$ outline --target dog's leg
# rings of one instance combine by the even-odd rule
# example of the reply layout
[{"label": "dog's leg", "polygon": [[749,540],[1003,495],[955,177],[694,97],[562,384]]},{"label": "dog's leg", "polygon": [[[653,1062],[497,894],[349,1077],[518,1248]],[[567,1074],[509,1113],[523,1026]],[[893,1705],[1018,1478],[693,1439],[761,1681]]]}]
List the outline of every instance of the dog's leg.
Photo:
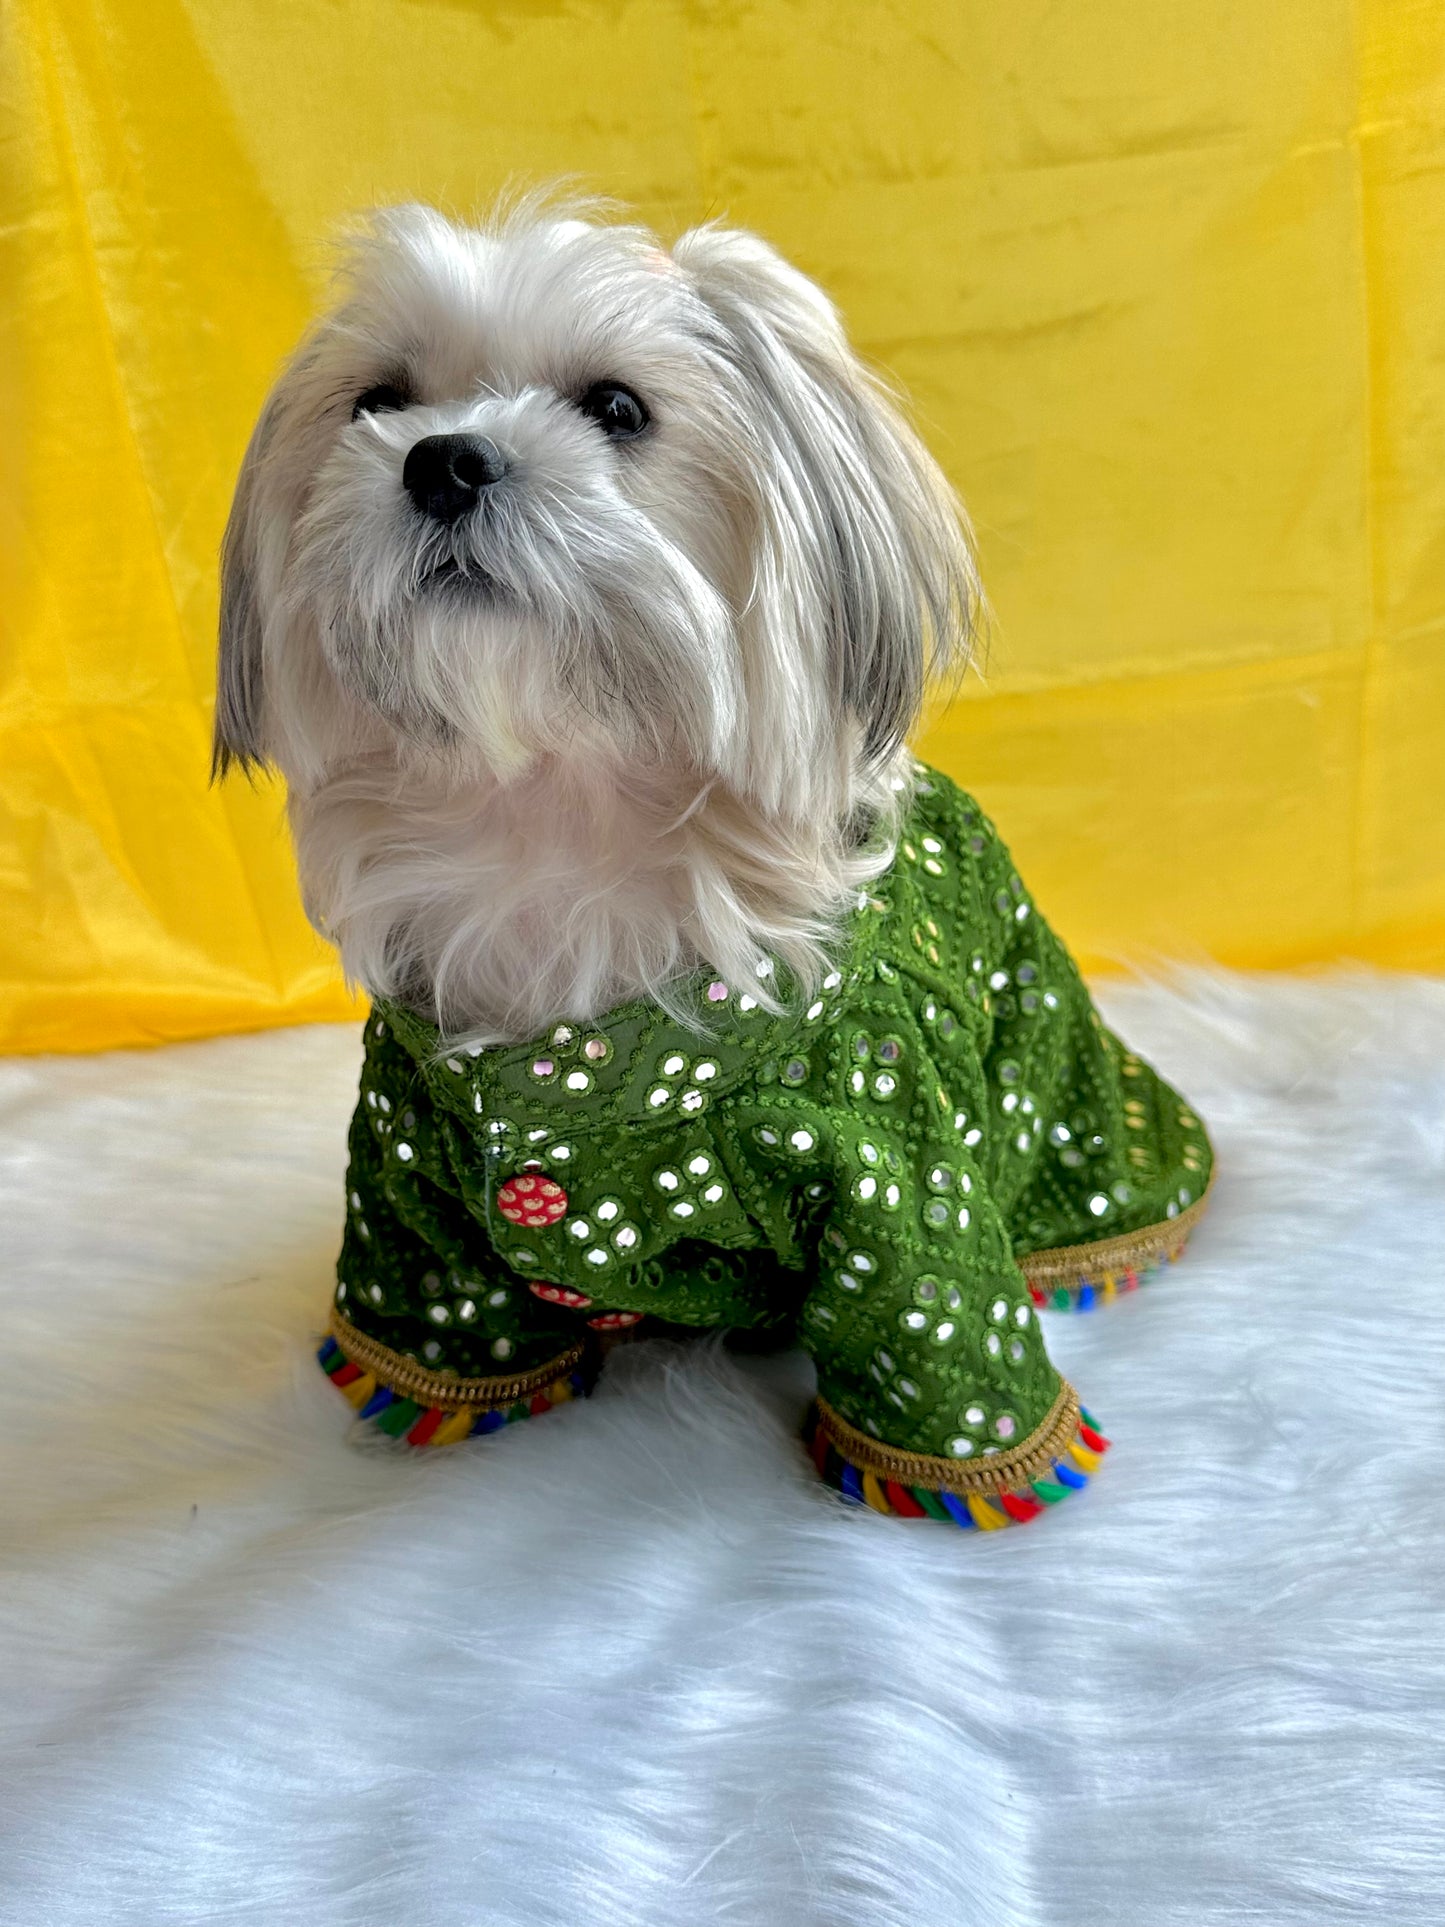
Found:
[{"label": "dog's leg", "polygon": [[1087,1482],[1107,1444],[1047,1356],[1025,1280],[1013,1260],[1006,1228],[976,1173],[960,1172],[957,1148],[925,1161],[913,1182],[926,1200],[920,1217],[901,1210],[887,1216],[857,1204],[843,1187],[823,1241],[825,1259],[802,1314],[801,1333],[818,1366],[819,1388],[809,1439],[815,1463],[826,1481],[880,1511],[942,1519],[985,1530],[1027,1520]]}]

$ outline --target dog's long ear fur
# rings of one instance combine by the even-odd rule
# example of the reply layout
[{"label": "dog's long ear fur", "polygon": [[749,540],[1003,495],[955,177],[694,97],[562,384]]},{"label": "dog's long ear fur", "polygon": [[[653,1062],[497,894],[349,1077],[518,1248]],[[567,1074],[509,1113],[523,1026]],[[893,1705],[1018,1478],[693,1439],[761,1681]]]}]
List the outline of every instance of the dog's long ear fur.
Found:
[{"label": "dog's long ear fur", "polygon": [[248,774],[266,762],[262,725],[263,675],[263,623],[257,576],[259,562],[256,517],[257,474],[270,433],[272,409],[268,406],[257,424],[243,460],[222,545],[218,670],[211,771],[212,781],[225,777],[234,762]]},{"label": "dog's long ear fur", "polygon": [[[948,483],[885,386],[851,351],[835,309],[819,289],[755,235],[711,226],[694,230],[680,239],[673,256],[721,327],[718,352],[754,398],[751,413],[763,472],[752,478],[760,523],[749,613],[756,647],[773,658],[773,674],[790,686],[799,643],[810,653],[832,713],[818,717],[814,745],[835,740],[844,714],[861,724],[864,755],[881,760],[896,749],[915,722],[928,676],[962,671],[978,608],[977,580],[966,519]],[[795,687],[787,710],[798,710]]]}]

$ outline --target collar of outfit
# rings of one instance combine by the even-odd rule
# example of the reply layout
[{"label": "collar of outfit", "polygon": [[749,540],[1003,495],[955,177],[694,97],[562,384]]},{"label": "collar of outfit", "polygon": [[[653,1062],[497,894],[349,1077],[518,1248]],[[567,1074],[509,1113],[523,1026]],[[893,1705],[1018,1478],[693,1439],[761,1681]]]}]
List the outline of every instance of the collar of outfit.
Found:
[{"label": "collar of outfit", "polygon": [[688,1023],[643,1000],[523,1046],[451,1053],[431,1023],[379,1001],[366,1025],[361,1089],[349,1139],[348,1212],[322,1366],[366,1420],[416,1446],[450,1443],[550,1409],[589,1387],[608,1334],[641,1325],[748,1328],[809,1350],[819,1378],[804,1437],[819,1474],[851,1500],[984,1531],[1026,1520],[1086,1484],[1108,1442],[1047,1357],[1038,1313],[1047,1308],[1086,1310],[1127,1291],[1180,1252],[1204,1204],[1213,1166],[1208,1136],[1188,1104],[1103,1024],[1068,952],[1043,919],[980,807],[942,774],[919,764],[892,868],[857,903],[831,969],[809,1002],[764,966],[779,1013],[763,1007],[764,982],[736,983],[702,970],[686,987]]}]

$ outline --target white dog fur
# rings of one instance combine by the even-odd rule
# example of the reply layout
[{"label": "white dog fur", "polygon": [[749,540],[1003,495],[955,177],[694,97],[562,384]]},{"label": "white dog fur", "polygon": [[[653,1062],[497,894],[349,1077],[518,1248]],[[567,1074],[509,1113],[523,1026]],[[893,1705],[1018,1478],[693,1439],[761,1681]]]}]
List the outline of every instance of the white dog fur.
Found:
[{"label": "white dog fur", "polygon": [[[700,961],[742,977],[773,955],[812,984],[838,917],[860,886],[889,865],[910,765],[902,746],[928,677],[959,668],[978,601],[966,524],[948,485],[884,386],[854,355],[826,296],[756,236],[711,225],[688,232],[669,253],[646,231],[532,196],[473,229],[418,206],[379,214],[352,253],[339,306],[304,341],[266,404],[247,454],[226,539],[215,765],[273,763],[285,776],[306,904],[356,983],[422,1008],[454,1042],[483,1044],[529,1037],[558,1015],[583,1020],[643,994],[675,1009],[668,987]],[[458,521],[433,520],[403,485],[408,454],[424,437],[484,436],[507,470]],[[586,409],[603,384],[623,384],[647,411],[643,432],[617,440]],[[356,406],[380,387],[400,406]]]}]

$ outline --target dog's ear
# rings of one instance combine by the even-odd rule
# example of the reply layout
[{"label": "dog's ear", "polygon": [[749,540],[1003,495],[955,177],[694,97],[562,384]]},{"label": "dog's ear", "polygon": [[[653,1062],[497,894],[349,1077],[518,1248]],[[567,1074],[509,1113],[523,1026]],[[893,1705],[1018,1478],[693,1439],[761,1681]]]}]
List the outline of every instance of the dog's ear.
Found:
[{"label": "dog's ear", "polygon": [[215,701],[211,780],[223,778],[234,763],[248,774],[266,762],[262,725],[263,677],[263,622],[258,580],[258,476],[270,435],[272,411],[269,404],[257,424],[242,464],[221,548],[221,585],[217,693]]},{"label": "dog's ear", "polygon": [[764,471],[754,479],[762,537],[750,606],[758,613],[762,647],[778,652],[777,674],[796,680],[799,625],[813,626],[812,648],[834,715],[849,714],[860,722],[865,753],[881,759],[898,747],[916,719],[928,676],[962,671],[978,610],[977,580],[966,519],[945,477],[905,419],[893,394],[852,352],[834,306],[817,286],[757,237],[742,231],[706,226],[681,237],[673,255],[720,326],[718,349],[752,397],[753,440]]}]

